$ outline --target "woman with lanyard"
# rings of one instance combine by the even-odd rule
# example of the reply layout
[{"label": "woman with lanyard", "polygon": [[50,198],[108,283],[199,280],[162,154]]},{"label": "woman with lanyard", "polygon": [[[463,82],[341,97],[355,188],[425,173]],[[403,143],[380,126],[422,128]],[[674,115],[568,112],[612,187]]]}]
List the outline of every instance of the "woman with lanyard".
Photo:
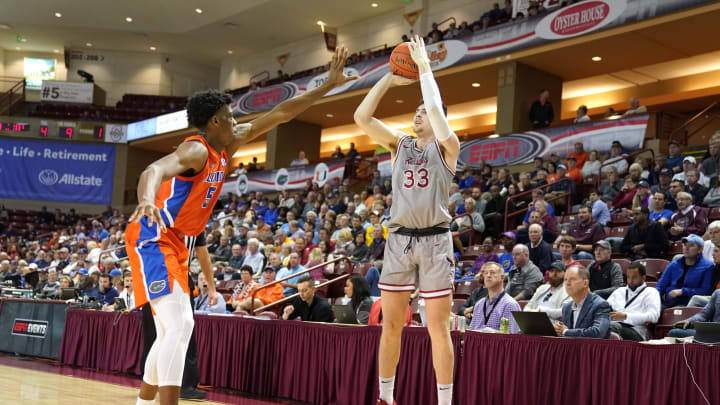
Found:
[{"label": "woman with lanyard", "polygon": [[474,308],[472,320],[469,329],[472,330],[478,330],[486,327],[496,330],[500,330],[501,319],[505,318],[509,320],[509,334],[519,333],[519,329],[512,315],[512,311],[521,311],[519,304],[503,290],[503,282],[505,278],[504,268],[496,262],[487,262],[481,269],[484,275],[484,285],[488,290],[488,295],[477,302]]}]

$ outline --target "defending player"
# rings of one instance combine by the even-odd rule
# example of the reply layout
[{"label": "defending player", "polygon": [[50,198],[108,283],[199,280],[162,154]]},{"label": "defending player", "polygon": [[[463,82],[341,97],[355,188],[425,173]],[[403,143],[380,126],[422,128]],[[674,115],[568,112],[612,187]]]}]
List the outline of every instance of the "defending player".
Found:
[{"label": "defending player", "polygon": [[[243,145],[280,124],[289,121],[304,111],[330,90],[357,77],[345,77],[343,72],[347,55],[346,48],[338,48],[331,61],[328,79],[324,85],[282,103],[269,112],[249,123],[236,125],[229,106],[231,99],[227,94],[212,90],[193,95],[188,102],[187,111],[189,123],[198,128],[198,135],[187,138],[175,151],[153,163],[142,173],[138,187],[138,206],[130,218],[126,234],[126,245],[133,274],[136,307],[140,307],[149,301],[153,310],[157,333],[157,338],[147,357],[141,389],[136,404],[151,405],[158,391],[161,405],[177,404],[183,371],[184,359],[194,322],[190,305],[187,278],[188,251],[183,237],[198,235],[206,226],[228,170],[228,159]],[[213,279],[213,274],[206,274],[207,279]],[[215,295],[210,301],[218,299]]]},{"label": "defending player", "polygon": [[425,299],[428,331],[431,337],[433,363],[436,374],[439,404],[450,405],[452,401],[453,351],[448,325],[449,310],[452,302],[454,264],[451,234],[449,228],[451,217],[448,212],[449,187],[453,178],[460,146],[458,138],[449,127],[438,88],[431,71],[429,60],[422,38],[415,37],[409,44],[411,56],[418,66],[423,102],[416,108],[414,123],[415,138],[392,129],[372,116],[382,97],[392,85],[406,85],[413,81],[389,73],[373,87],[355,112],[355,122],[376,142],[391,151],[393,201],[388,239],[385,249],[383,270],[379,284],[382,298],[383,326],[379,352],[379,374],[380,396],[378,404],[394,405],[393,390],[400,349],[400,340],[410,293],[419,285],[421,297]]}]

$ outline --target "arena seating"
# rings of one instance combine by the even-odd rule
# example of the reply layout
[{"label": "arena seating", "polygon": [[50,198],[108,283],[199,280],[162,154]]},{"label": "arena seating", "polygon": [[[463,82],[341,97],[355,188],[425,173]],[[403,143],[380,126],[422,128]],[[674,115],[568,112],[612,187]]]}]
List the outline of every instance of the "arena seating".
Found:
[{"label": "arena seating", "polygon": [[58,119],[67,119],[89,121],[130,122],[135,122],[154,117],[167,113],[184,109],[187,101],[186,97],[162,96],[127,94],[117,103],[115,107],[80,104],[54,103],[39,103],[34,110],[30,112],[30,116]]}]

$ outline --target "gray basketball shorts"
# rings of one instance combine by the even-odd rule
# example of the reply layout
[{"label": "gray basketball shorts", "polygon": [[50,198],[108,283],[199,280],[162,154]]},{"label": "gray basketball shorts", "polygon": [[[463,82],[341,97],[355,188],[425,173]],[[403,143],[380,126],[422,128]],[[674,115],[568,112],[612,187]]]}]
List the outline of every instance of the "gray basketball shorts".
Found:
[{"label": "gray basketball shorts", "polygon": [[[408,291],[413,292],[418,286],[420,290],[420,297],[426,299],[440,298],[452,294],[454,285],[454,267],[452,238],[450,232],[418,238],[389,232],[385,247],[382,272],[378,285],[380,290],[393,292]],[[409,242],[411,247],[406,252]]]}]

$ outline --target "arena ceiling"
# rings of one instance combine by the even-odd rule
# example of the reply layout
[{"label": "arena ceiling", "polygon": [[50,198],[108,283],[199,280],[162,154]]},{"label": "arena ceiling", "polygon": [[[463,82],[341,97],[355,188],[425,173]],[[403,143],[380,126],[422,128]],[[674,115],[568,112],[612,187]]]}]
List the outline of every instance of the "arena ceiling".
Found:
[{"label": "arena ceiling", "polygon": [[[127,51],[150,52],[150,46],[154,46],[157,52],[170,55],[181,55],[209,65],[218,65],[231,49],[234,56],[243,56],[319,34],[318,19],[334,26],[341,26],[405,7],[405,2],[393,0],[376,0],[377,7],[371,7],[372,1],[280,0],[155,0],[93,1],[63,0],[3,0],[0,4],[0,48],[12,50],[18,47],[30,51],[51,52],[65,48],[84,48],[88,42],[96,49]],[[27,42],[17,43],[17,36],[26,38]]]}]

